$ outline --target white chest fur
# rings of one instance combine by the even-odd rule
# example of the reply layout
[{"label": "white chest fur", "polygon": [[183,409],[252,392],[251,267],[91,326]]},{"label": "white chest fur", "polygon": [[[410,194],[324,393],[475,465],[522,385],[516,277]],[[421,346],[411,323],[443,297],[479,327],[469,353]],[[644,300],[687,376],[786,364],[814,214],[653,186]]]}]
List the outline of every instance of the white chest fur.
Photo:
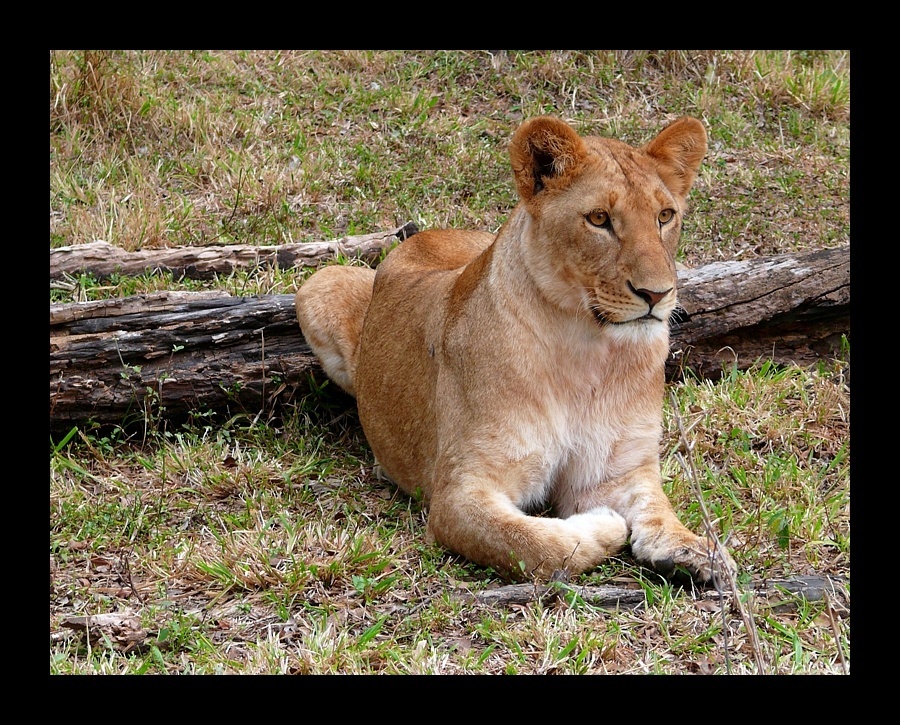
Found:
[{"label": "white chest fur", "polygon": [[599,340],[571,340],[554,355],[545,357],[543,366],[527,371],[531,385],[531,395],[521,397],[504,430],[509,463],[528,461],[528,482],[520,491],[519,508],[536,509],[552,502],[563,517],[575,513],[581,492],[623,475],[657,457],[662,417],[661,380],[668,341],[666,327],[661,324],[648,324],[632,330],[615,328]]}]

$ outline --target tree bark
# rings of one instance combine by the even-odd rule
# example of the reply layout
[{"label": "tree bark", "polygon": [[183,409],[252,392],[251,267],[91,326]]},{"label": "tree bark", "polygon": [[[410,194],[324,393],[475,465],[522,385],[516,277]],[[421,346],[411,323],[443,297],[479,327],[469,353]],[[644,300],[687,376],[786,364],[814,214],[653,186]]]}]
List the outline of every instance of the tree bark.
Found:
[{"label": "tree bark", "polygon": [[[321,381],[325,376],[298,328],[292,294],[241,298],[218,292],[163,292],[120,299],[50,306],[50,415],[52,430],[86,422],[125,423],[212,413],[266,415],[310,389],[310,374]],[[838,249],[777,256],[748,261],[717,263],[679,273],[681,316],[672,328],[672,353],[666,374],[674,380],[688,368],[700,376],[717,377],[724,363],[746,368],[759,359],[805,365],[840,354],[841,338],[849,335],[849,246]]]},{"label": "tree bark", "polygon": [[50,306],[50,411],[51,429],[89,421],[100,423],[125,423],[214,412],[255,414],[272,410],[277,402],[290,401],[295,393],[308,390],[307,374],[321,369],[299,330],[291,294],[241,298],[222,292],[163,292],[120,299]]},{"label": "tree bark", "polygon": [[229,274],[238,269],[277,265],[283,269],[304,266],[316,266],[340,253],[348,257],[357,257],[371,263],[397,240],[401,241],[417,232],[417,227],[412,221],[395,229],[366,235],[350,236],[330,241],[269,246],[232,245],[143,250],[131,252],[102,241],[57,248],[50,251],[50,279],[55,280],[71,275],[87,273],[99,279],[108,278],[114,274],[131,275],[159,272],[170,272],[178,279],[211,279],[217,274]]},{"label": "tree bark", "polygon": [[797,254],[785,254],[751,260],[714,263],[679,273],[679,299],[682,311],[672,328],[670,361],[667,365],[667,378],[676,380],[687,367],[700,377],[717,378],[725,365],[736,364],[739,369],[745,369],[760,359],[806,366],[840,354],[844,335],[849,342],[850,324],[850,247],[843,247]]}]

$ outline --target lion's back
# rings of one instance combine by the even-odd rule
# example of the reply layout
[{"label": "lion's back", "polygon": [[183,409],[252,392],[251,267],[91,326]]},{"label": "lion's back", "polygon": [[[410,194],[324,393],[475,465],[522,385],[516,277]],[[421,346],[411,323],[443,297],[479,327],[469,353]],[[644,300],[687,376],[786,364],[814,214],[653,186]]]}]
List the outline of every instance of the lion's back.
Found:
[{"label": "lion's back", "polygon": [[396,271],[409,274],[459,270],[485,250],[495,239],[495,235],[485,232],[452,229],[434,229],[417,233],[391,252],[379,268],[385,274]]}]

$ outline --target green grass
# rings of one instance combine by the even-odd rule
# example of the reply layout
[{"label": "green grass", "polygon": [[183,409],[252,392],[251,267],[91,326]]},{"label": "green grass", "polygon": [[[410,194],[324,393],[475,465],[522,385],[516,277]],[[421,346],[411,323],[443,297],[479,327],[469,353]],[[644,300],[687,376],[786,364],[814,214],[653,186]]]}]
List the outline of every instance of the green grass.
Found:
[{"label": "green grass", "polygon": [[[50,58],[50,248],[103,239],[125,249],[314,241],[387,229],[412,219],[421,229],[448,226],[496,230],[516,201],[505,144],[522,119],[542,112],[562,115],[580,130],[642,144],[676,115],[698,115],[708,127],[711,146],[691,196],[679,258],[690,265],[849,244],[849,52],[836,51],[52,51]],[[240,416],[224,423],[199,411],[191,422],[177,426],[150,409],[141,428],[83,426],[50,438],[50,673],[257,673],[845,673],[849,667],[849,613],[836,602],[806,602],[787,595],[788,609],[754,599],[752,625],[735,606],[720,607],[637,566],[626,552],[571,582],[572,591],[552,602],[494,609],[473,603],[464,594],[505,583],[497,575],[426,542],[423,506],[372,475],[373,461],[353,411],[326,385],[264,425]],[[690,378],[670,387],[662,449],[665,486],[686,524],[702,529],[704,506],[741,568],[740,582],[821,573],[849,578],[849,343],[843,359],[806,369],[759,364],[747,371],[726,370],[718,382]],[[238,295],[293,293],[305,274],[271,269],[243,271],[201,282],[151,274],[98,280],[84,274],[51,283],[50,303],[114,298],[167,289],[222,289]],[[578,587],[638,581],[647,600],[641,609],[613,611],[596,608],[577,595]],[[66,617],[132,612],[142,631],[99,629],[91,637],[66,625]]]}]

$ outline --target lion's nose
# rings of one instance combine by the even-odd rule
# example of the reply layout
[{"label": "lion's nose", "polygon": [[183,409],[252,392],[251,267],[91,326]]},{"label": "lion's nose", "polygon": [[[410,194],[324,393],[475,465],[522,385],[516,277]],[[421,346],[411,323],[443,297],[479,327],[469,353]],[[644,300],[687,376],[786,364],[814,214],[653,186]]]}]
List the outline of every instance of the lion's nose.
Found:
[{"label": "lion's nose", "polygon": [[642,288],[634,288],[633,286],[629,285],[634,293],[646,301],[651,309],[671,291],[671,287],[664,291],[658,292]]}]

